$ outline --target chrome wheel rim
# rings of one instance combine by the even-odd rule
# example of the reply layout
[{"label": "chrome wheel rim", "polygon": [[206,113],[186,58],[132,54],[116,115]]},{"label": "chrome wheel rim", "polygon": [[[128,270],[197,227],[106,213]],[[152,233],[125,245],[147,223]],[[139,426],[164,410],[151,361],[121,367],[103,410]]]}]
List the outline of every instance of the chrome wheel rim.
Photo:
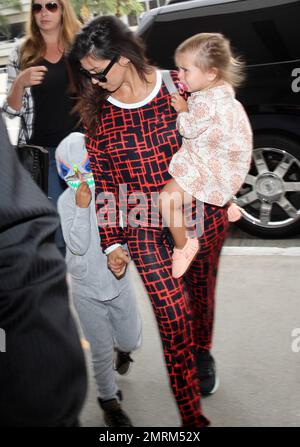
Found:
[{"label": "chrome wheel rim", "polygon": [[283,228],[289,226],[300,219],[300,164],[299,160],[289,153],[283,150],[275,148],[254,148],[251,167],[244,184],[236,197],[235,201],[242,209],[242,213],[245,220],[257,226],[268,228]]}]

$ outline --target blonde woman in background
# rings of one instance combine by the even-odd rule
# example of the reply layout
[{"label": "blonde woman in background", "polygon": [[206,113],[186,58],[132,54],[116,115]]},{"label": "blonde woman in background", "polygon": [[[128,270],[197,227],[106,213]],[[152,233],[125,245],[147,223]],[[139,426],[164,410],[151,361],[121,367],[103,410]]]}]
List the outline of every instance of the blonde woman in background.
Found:
[{"label": "blonde woman in background", "polygon": [[[72,112],[74,104],[70,91],[70,85],[69,68],[65,56],[75,34],[80,28],[80,23],[77,19],[69,0],[50,1],[46,0],[32,0],[25,38],[15,49],[10,56],[7,68],[8,78],[8,95],[3,108],[10,117],[21,116],[21,127],[17,143],[29,143],[46,147],[49,152],[49,165],[44,168],[49,171],[44,174],[49,183],[44,188],[55,206],[59,195],[64,191],[64,186],[57,173],[55,159],[55,150],[62,139],[75,129],[78,119]],[[64,243],[60,230],[56,234],[56,243],[64,252]]]}]

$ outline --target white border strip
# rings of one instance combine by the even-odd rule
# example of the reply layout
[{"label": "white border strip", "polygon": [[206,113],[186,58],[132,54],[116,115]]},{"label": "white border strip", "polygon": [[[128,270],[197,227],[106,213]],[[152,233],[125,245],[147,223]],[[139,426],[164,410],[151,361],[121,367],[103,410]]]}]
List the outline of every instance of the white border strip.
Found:
[{"label": "white border strip", "polygon": [[148,104],[149,103],[156,97],[162,85],[162,73],[158,70],[156,70],[156,83],[154,88],[153,89],[146,98],[139,102],[135,103],[124,103],[110,96],[107,99],[110,103],[120,108],[127,109],[133,109],[141,107]]},{"label": "white border strip", "polygon": [[225,246],[222,250],[222,255],[237,256],[274,256],[272,255],[281,256],[300,256],[300,247],[289,247],[285,248],[275,247],[252,247],[230,246]]}]

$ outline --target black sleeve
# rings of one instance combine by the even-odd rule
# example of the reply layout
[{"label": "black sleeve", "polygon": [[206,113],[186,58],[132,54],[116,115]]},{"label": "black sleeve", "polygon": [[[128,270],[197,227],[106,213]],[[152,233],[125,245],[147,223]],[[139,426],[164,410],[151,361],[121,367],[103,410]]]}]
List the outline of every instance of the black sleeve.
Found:
[{"label": "black sleeve", "polygon": [[86,394],[86,372],[84,358],[76,328],[69,310],[65,263],[54,243],[54,234],[59,222],[56,212],[46,197],[35,184],[19,162],[13,149],[9,143],[6,129],[0,116],[0,321],[1,335],[6,334],[6,352],[0,352],[0,426],[69,426],[75,424]]}]

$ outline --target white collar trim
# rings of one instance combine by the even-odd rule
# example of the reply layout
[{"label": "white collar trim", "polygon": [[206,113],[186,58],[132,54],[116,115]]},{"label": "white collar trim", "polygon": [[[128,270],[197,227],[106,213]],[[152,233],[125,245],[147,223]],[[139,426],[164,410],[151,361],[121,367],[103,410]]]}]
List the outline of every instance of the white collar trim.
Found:
[{"label": "white collar trim", "polygon": [[141,107],[147,104],[153,99],[156,97],[161,87],[162,83],[162,76],[160,71],[156,69],[156,83],[154,88],[147,97],[143,100],[139,102],[135,103],[124,103],[119,101],[111,96],[110,96],[106,99],[112,104],[120,108],[129,109],[133,109]]}]

